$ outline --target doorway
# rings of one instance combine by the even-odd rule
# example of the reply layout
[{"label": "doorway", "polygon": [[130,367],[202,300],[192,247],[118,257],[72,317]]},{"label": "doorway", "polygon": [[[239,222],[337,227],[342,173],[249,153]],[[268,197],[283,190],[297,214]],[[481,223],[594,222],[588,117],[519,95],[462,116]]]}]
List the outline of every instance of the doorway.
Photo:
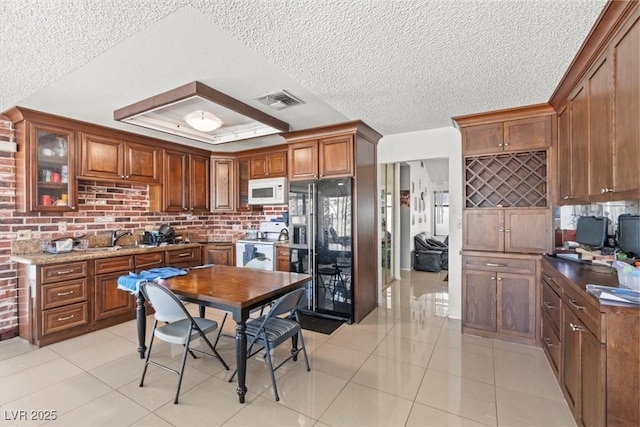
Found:
[{"label": "doorway", "polygon": [[383,289],[395,280],[395,256],[394,249],[396,246],[394,242],[397,238],[396,228],[398,222],[395,217],[395,211],[397,206],[396,187],[396,164],[382,164],[379,173],[380,180],[379,184],[380,194],[379,207],[380,205],[380,237],[381,259],[380,263],[381,267],[381,281]]}]

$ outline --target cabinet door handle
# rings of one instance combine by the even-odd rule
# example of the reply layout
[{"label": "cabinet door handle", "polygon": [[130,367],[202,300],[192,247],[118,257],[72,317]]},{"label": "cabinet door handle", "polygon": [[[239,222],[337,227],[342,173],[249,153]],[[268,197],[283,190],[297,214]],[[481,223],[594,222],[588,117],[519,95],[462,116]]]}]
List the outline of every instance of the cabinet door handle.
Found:
[{"label": "cabinet door handle", "polygon": [[509,143],[505,142],[504,145],[505,147],[509,145]]},{"label": "cabinet door handle", "polygon": [[563,199],[565,200],[569,200],[573,198],[570,196],[564,196]]},{"label": "cabinet door handle", "polygon": [[497,277],[493,276],[492,275],[491,280],[496,280],[496,278]]},{"label": "cabinet door handle", "polygon": [[59,292],[58,291],[57,296],[65,296],[70,295],[74,293],[74,291],[70,291],[66,292]]},{"label": "cabinet door handle", "polygon": [[554,344],[552,344],[551,339],[547,337],[544,337],[543,340],[547,348],[550,348],[554,346]]},{"label": "cabinet door handle", "polygon": [[578,325],[576,325],[570,322],[570,327],[573,332],[584,332],[585,330],[584,328]]},{"label": "cabinet door handle", "polygon": [[127,175],[125,175],[125,179],[129,179],[130,177]]},{"label": "cabinet door handle", "polygon": [[502,229],[497,230],[500,232],[504,232],[506,230]]},{"label": "cabinet door handle", "polygon": [[72,273],[75,271],[72,269],[68,270],[62,270],[57,272],[57,275],[60,275]]},{"label": "cabinet door handle", "polygon": [[121,179],[125,179],[125,175],[121,175]]},{"label": "cabinet door handle", "polygon": [[75,315],[70,315],[70,316],[59,318],[58,317],[57,321],[64,321],[72,319],[74,316]]},{"label": "cabinet door handle", "polygon": [[500,277],[497,278],[498,281],[502,281],[502,278]]},{"label": "cabinet door handle", "polygon": [[543,301],[545,302],[543,303],[546,309],[551,310],[555,309],[555,306],[551,304],[547,301]]},{"label": "cabinet door handle", "polygon": [[503,145],[504,144],[500,143],[499,142],[498,147],[502,147]]},{"label": "cabinet door handle", "polygon": [[584,306],[578,305],[578,301],[574,299],[570,299],[569,301],[572,306],[576,309],[579,310],[583,310],[584,308]]},{"label": "cabinet door handle", "polygon": [[507,233],[511,232],[510,231],[510,229],[505,229],[504,231]]},{"label": "cabinet door handle", "polygon": [[601,192],[603,194],[613,192],[613,189],[611,188],[605,188],[607,187],[603,188],[602,187]]}]

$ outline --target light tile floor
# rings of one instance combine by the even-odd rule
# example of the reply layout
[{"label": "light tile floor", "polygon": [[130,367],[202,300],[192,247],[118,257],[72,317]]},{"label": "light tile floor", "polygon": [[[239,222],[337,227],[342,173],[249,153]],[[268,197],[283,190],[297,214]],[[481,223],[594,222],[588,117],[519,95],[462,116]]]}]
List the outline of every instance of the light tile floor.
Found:
[{"label": "light tile floor", "polygon": [[[342,326],[330,336],[308,331],[304,333],[312,370],[307,372],[301,359],[286,364],[277,373],[281,401],[275,403],[264,359],[257,357],[248,362],[247,383],[249,390],[246,404],[238,404],[234,383],[227,383],[228,374],[218,361],[210,358],[188,359],[179,404],[173,405],[176,376],[151,366],[143,388],[138,387],[143,364],[137,353],[135,321],[38,349],[19,338],[0,342],[0,426],[40,425],[46,422],[34,418],[55,410],[57,420],[46,424],[125,426],[354,426],[576,426],[541,349],[464,335],[460,331],[460,321],[448,318],[446,273],[403,272],[402,279],[384,291],[383,304],[359,324]],[[159,343],[152,353],[173,366],[179,365],[181,348]],[[235,346],[233,338],[223,336],[217,348],[233,370]],[[233,322],[228,320],[224,329],[229,335],[234,333]],[[208,309],[207,316],[221,320],[221,313]],[[286,354],[287,348],[276,350],[276,359]]]}]

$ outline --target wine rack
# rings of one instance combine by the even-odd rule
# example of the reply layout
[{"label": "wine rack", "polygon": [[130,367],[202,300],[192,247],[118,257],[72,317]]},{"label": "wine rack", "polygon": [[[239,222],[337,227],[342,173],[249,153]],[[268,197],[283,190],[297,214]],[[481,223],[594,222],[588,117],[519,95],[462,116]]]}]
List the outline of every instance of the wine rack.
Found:
[{"label": "wine rack", "polygon": [[547,150],[538,151],[471,157],[465,158],[465,199],[467,208],[522,207],[548,207],[547,180]]}]

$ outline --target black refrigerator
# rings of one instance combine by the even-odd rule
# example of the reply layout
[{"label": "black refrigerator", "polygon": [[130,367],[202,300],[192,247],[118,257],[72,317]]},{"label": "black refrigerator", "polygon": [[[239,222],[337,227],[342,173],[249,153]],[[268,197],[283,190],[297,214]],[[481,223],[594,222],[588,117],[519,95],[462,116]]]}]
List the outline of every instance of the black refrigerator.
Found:
[{"label": "black refrigerator", "polygon": [[311,181],[290,181],[289,206],[290,236],[290,253],[291,271],[305,273],[312,276],[312,281],[308,283],[305,296],[299,310],[307,314],[342,319],[350,323],[353,321],[353,290],[351,278],[352,264],[352,190],[353,182],[351,178]]}]

